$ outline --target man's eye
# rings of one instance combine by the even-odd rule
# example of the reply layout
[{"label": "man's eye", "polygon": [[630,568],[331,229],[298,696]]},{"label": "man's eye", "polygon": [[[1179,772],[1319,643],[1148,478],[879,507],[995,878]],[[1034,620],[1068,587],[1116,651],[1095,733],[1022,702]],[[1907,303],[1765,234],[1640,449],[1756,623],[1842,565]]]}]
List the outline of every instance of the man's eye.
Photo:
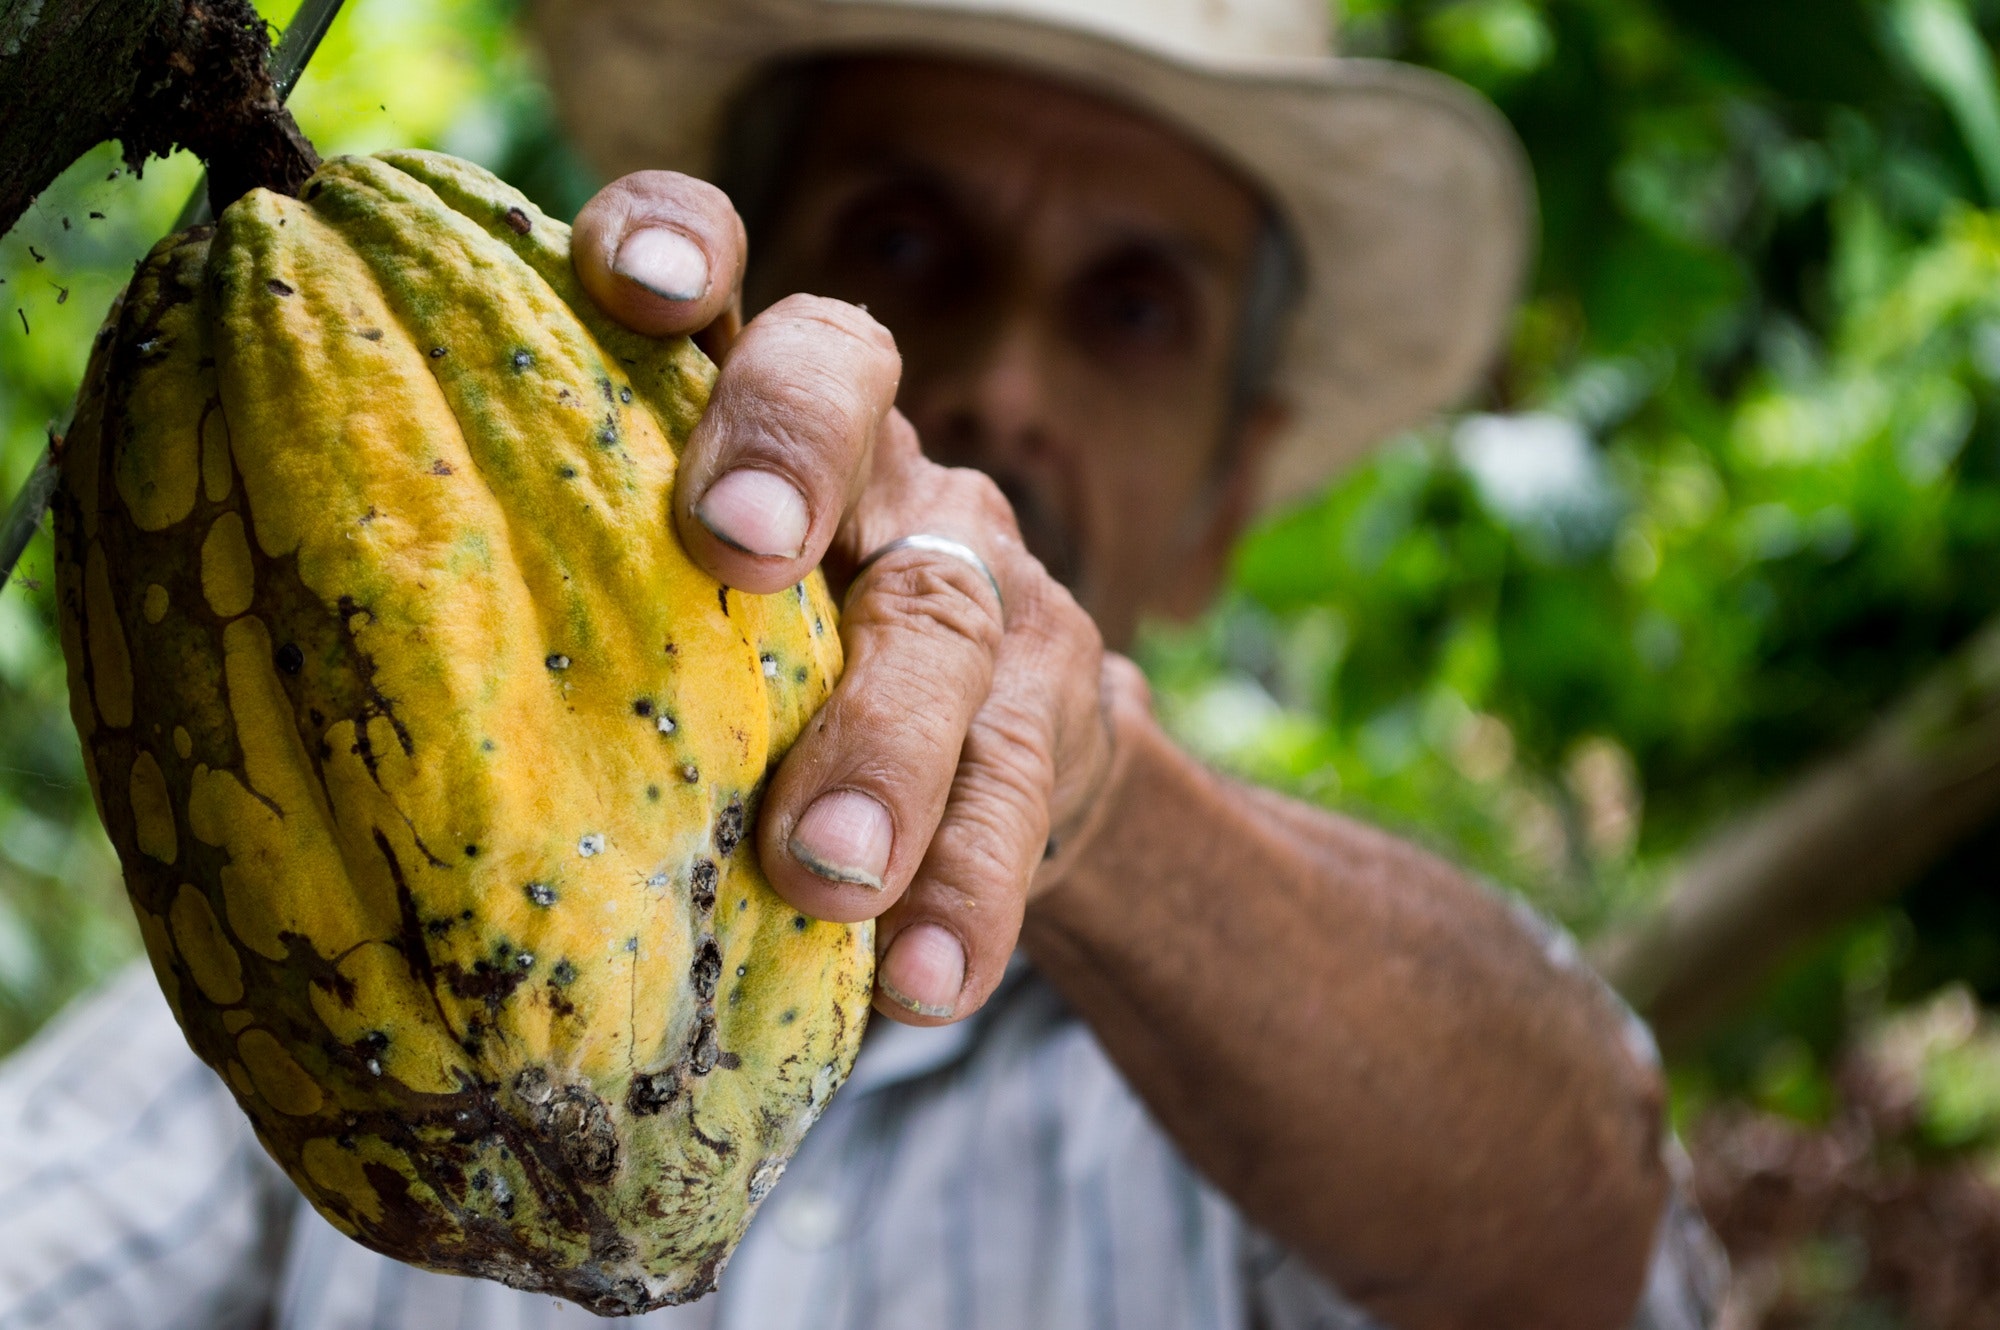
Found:
[{"label": "man's eye", "polygon": [[1151,255],[1135,255],[1115,260],[1088,273],[1076,289],[1074,307],[1080,333],[1087,342],[1109,353],[1157,353],[1185,348],[1192,342],[1198,319],[1195,296],[1188,281],[1165,259]]},{"label": "man's eye", "polygon": [[932,201],[900,189],[890,194],[862,199],[843,217],[836,233],[836,248],[844,262],[856,275],[914,286],[929,283],[954,266],[956,250],[950,228]]}]

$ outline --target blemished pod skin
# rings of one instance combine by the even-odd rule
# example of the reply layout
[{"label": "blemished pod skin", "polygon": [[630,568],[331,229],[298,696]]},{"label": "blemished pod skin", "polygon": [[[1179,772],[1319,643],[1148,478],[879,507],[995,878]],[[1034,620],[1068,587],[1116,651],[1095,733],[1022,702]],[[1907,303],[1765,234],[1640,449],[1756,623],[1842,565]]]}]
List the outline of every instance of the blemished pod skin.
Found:
[{"label": "blemished pod skin", "polygon": [[59,592],[74,721],[155,972],[194,1050],[228,1081],[265,1147],[331,1224],[380,1252],[431,1269],[486,1277],[624,1315],[707,1293],[758,1204],[854,1062],[871,998],[873,927],[810,921],[777,898],[758,868],[749,835],[765,776],[828,693],[842,666],[835,611],[820,576],[771,597],[730,592],[693,565],[675,538],[670,503],[677,453],[704,408],[715,370],[691,341],[639,338],[599,316],[572,274],[568,230],[480,168],[434,153],[331,160],[292,198],[259,190],[151,252],[100,337],[63,460],[56,514]]}]

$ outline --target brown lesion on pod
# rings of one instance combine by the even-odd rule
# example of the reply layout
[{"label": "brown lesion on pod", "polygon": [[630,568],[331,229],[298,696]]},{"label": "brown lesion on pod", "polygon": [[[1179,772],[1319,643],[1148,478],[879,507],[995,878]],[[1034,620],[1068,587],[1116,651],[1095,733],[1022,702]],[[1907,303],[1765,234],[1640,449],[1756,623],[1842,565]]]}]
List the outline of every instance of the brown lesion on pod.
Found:
[{"label": "brown lesion on pod", "polygon": [[706,858],[696,858],[690,871],[690,899],[696,910],[705,914],[714,908],[719,882],[719,870],[714,862]]},{"label": "brown lesion on pod", "polygon": [[617,1170],[619,1159],[618,1138],[606,1103],[588,1087],[580,1084],[556,1085],[544,1068],[533,1066],[523,1069],[515,1078],[511,1088],[535,1134],[552,1147],[581,1178],[593,1182],[607,1182]]}]

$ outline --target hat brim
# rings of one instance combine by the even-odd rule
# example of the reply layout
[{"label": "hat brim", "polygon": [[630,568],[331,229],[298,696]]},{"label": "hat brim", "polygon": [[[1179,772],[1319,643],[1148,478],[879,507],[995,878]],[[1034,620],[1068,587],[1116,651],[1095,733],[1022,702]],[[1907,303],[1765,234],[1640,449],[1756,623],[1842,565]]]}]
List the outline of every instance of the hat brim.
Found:
[{"label": "hat brim", "polygon": [[1450,79],[1409,65],[1350,58],[1219,60],[999,12],[850,0],[541,0],[535,15],[563,119],[585,155],[608,174],[663,167],[707,177],[733,101],[758,74],[778,62],[848,52],[911,52],[979,59],[1037,70],[1147,111],[1206,146],[1264,188],[1300,244],[1307,287],[1279,365],[1277,386],[1294,408],[1293,423],[1268,459],[1260,493],[1264,507],[1300,497],[1380,440],[1462,399],[1492,360],[1530,257],[1534,205],[1524,154],[1510,128],[1489,103]]}]

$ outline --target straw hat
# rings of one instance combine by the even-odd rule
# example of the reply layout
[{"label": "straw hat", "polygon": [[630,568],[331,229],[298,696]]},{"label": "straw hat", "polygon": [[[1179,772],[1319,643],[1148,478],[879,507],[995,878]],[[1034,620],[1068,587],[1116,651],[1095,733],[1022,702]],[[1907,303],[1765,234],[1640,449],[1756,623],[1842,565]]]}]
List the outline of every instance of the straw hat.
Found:
[{"label": "straw hat", "polygon": [[1262,498],[1270,505],[1304,494],[1370,445],[1452,403],[1471,387],[1497,347],[1529,253],[1533,203],[1522,151],[1492,106],[1453,80],[1406,65],[1334,56],[1328,0],[541,0],[536,17],[565,121],[588,157],[608,174],[663,167],[708,177],[732,100],[773,63],[841,53],[929,53],[1020,66],[1120,100],[1177,127],[1261,185],[1300,243],[1307,285],[1278,371],[1278,386],[1296,406],[1296,424],[1271,457]]}]

